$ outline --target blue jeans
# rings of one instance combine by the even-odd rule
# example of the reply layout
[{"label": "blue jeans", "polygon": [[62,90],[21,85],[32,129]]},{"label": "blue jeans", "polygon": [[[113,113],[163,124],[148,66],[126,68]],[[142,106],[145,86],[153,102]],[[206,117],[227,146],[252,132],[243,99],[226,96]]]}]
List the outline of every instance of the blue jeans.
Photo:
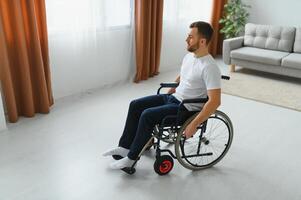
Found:
[{"label": "blue jeans", "polygon": [[[163,94],[158,95],[153,95],[133,100],[130,104],[124,130],[119,142],[119,146],[129,149],[128,158],[135,160],[138,156],[144,146],[151,137],[152,132],[155,125],[161,123],[162,119],[168,115],[177,115],[178,110],[181,102],[176,99],[173,95]],[[181,109],[187,110],[184,106]]]}]

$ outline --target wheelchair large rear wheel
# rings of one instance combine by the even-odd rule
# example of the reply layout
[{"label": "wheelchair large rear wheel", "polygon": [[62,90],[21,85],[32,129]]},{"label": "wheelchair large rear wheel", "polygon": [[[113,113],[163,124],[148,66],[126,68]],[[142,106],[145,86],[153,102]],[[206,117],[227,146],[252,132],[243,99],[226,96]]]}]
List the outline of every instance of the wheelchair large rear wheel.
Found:
[{"label": "wheelchair large rear wheel", "polygon": [[228,116],[224,113],[217,110],[214,114],[209,117],[207,121],[206,121],[198,127],[196,134],[192,137],[187,139],[182,135],[188,125],[197,115],[196,114],[189,118],[184,124],[179,131],[175,144],[175,151],[177,158],[181,165],[191,170],[198,170],[207,168],[211,167],[219,162],[225,155],[228,151],[231,145],[233,137],[233,127],[231,121]]}]

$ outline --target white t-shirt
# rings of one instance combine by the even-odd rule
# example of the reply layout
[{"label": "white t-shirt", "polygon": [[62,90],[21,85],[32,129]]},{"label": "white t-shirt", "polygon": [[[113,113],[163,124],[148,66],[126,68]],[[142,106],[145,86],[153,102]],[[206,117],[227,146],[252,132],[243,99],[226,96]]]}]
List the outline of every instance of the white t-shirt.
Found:
[{"label": "white t-shirt", "polygon": [[[209,54],[205,56],[199,58],[195,57],[193,53],[188,53],[184,58],[182,64],[180,76],[180,83],[176,90],[176,91],[173,95],[180,101],[185,99],[198,98],[207,98],[207,90],[216,89],[221,88],[221,73],[213,57]],[[185,104],[186,108],[191,111],[198,110],[204,105],[199,103],[200,104]]]}]

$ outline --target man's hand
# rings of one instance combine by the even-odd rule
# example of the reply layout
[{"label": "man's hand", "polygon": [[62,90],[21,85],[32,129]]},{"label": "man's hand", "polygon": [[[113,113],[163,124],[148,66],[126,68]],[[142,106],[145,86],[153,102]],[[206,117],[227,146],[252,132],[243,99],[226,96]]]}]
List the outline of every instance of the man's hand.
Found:
[{"label": "man's hand", "polygon": [[198,124],[197,124],[193,121],[185,128],[184,135],[187,139],[193,136],[197,131]]},{"label": "man's hand", "polygon": [[174,88],[170,88],[167,93],[170,94],[176,93],[175,92],[176,89]]},{"label": "man's hand", "polygon": [[[167,93],[170,94],[171,94],[175,93],[176,89],[177,88],[170,88]],[[178,83],[180,82],[180,76],[181,75],[177,76],[176,80],[174,81]]]},{"label": "man's hand", "polygon": [[214,113],[220,104],[221,94],[221,89],[213,89],[211,90],[207,90],[209,100],[208,98],[208,100],[205,104],[201,111],[196,117],[186,128],[184,134],[187,137],[185,138],[189,138],[191,137],[195,134],[197,130],[197,126],[202,123],[207,119],[209,118],[212,113]]}]

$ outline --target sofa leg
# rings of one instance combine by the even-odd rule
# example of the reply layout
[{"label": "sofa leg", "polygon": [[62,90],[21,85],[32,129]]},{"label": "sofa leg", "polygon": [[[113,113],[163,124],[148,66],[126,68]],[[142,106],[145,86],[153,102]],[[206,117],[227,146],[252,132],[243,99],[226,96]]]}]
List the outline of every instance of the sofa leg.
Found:
[{"label": "sofa leg", "polygon": [[230,66],[230,72],[235,72],[235,66],[236,65],[232,64]]}]

